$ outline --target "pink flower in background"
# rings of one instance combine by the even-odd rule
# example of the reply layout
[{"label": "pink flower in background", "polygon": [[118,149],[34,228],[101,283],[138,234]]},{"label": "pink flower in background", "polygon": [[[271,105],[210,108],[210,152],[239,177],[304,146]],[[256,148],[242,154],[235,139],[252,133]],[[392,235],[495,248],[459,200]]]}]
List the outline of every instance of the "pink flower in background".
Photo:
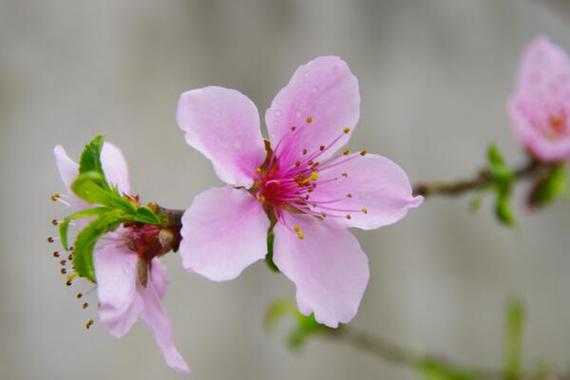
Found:
[{"label": "pink flower in background", "polygon": [[[123,337],[138,319],[142,318],[152,331],[156,342],[169,366],[181,372],[188,373],[189,367],[177,350],[173,341],[171,324],[160,302],[166,292],[167,282],[166,270],[157,258],[168,251],[171,247],[163,245],[164,231],[158,225],[122,225],[113,232],[107,234],[97,242],[94,252],[94,260],[99,302],[99,320],[114,337]],[[120,150],[111,144],[105,143],[101,152],[101,162],[107,181],[116,186],[122,194],[128,195],[130,191],[129,176],[126,162]],[[71,160],[61,146],[57,146],[54,151],[57,165],[68,194],[61,197],[62,202],[68,204],[75,212],[92,206],[75,196],[71,190],[71,185],[78,174],[78,164]]]},{"label": "pink flower in background", "polygon": [[357,78],[352,74],[347,64],[337,57],[320,57],[298,68],[288,85],[277,94],[265,116],[270,140],[264,143],[260,130],[260,121],[256,106],[239,91],[218,87],[209,87],[189,91],[181,95],[178,106],[177,119],[188,143],[210,159],[218,176],[227,186],[208,190],[198,195],[183,216],[181,251],[184,267],[215,281],[234,279],[250,264],[265,257],[267,250],[266,241],[269,228],[275,222],[274,263],[296,285],[298,307],[303,314],[314,313],[316,320],[331,327],[350,321],[357,311],[369,278],[368,261],[359,244],[348,228],[373,229],[396,222],[404,217],[409,209],[416,207],[422,202],[422,197],[414,197],[406,173],[397,165],[385,157],[364,152],[335,154],[350,138],[359,118],[360,97]]},{"label": "pink flower in background", "polygon": [[509,102],[508,108],[512,126],[516,136],[521,142],[537,160],[551,162],[570,160],[570,60],[567,54],[559,47],[553,44],[546,37],[538,37],[529,44],[523,55],[518,77],[517,87]]}]

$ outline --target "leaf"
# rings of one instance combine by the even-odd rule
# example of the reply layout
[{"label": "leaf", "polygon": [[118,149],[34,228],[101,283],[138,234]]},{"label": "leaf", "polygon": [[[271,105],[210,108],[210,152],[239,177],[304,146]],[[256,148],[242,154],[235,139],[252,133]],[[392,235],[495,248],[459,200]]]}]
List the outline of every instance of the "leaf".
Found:
[{"label": "leaf", "polygon": [[59,233],[62,244],[64,249],[68,250],[68,232],[70,223],[74,220],[76,220],[96,216],[98,216],[111,210],[105,207],[97,207],[99,208],[94,208],[82,210],[74,213],[66,217],[59,225]]},{"label": "leaf", "polygon": [[330,330],[330,328],[320,324],[315,320],[314,315],[306,316],[299,312],[293,302],[286,300],[277,300],[271,304],[266,314],[265,321],[264,320],[265,327],[268,331],[273,330],[276,326],[284,317],[289,316],[293,317],[295,324],[287,336],[287,345],[292,350],[299,350],[309,337],[325,331]]},{"label": "leaf", "polygon": [[80,277],[84,277],[93,282],[96,282],[93,259],[93,250],[97,241],[102,235],[115,229],[119,226],[124,218],[124,212],[121,210],[114,210],[101,215],[81,231],[77,236],[75,243],[73,266],[75,271]]},{"label": "leaf", "polygon": [[471,380],[475,379],[475,375],[465,370],[456,368],[445,364],[440,361],[432,359],[426,359],[419,363],[417,367],[418,369],[426,380]]},{"label": "leaf", "polygon": [[508,380],[515,380],[521,378],[522,370],[522,357],[523,339],[524,327],[526,319],[524,307],[519,300],[513,299],[507,304],[506,320],[505,349],[505,359],[504,364],[505,378]]},{"label": "leaf", "polygon": [[149,208],[145,206],[137,208],[133,215],[129,217],[132,221],[148,224],[161,224],[164,222],[163,218],[155,213]]},{"label": "leaf", "polygon": [[509,226],[515,225],[515,218],[510,203],[515,176],[513,172],[506,164],[503,156],[496,145],[492,144],[487,151],[487,156],[489,172],[491,176],[493,188],[496,193],[495,210],[495,214],[500,223]]},{"label": "leaf", "polygon": [[79,175],[71,185],[72,191],[80,198],[92,204],[96,204],[109,207],[115,209],[120,209],[129,214],[134,215],[136,212],[136,207],[130,202],[120,195],[116,189],[108,186],[103,175],[94,171],[89,171]]},{"label": "leaf", "polygon": [[82,153],[80,158],[79,173],[82,174],[88,172],[94,171],[104,176],[102,165],[100,159],[100,155],[103,147],[104,141],[103,136],[98,135],[86,145]]},{"label": "leaf", "polygon": [[498,220],[504,225],[509,226],[514,226],[515,222],[514,214],[510,202],[510,192],[502,194],[502,193],[498,194],[495,205],[495,214]]},{"label": "leaf", "polygon": [[552,167],[547,174],[536,181],[529,195],[528,204],[531,207],[542,207],[551,203],[567,191],[567,174],[563,165],[557,165]]}]

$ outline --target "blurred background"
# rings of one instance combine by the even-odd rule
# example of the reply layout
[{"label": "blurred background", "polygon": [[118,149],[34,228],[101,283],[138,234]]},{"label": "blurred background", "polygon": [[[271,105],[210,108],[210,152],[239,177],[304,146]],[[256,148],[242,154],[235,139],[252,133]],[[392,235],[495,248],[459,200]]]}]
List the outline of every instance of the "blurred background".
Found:
[{"label": "blurred background", "polygon": [[[51,151],[60,143],[77,159],[83,145],[99,132],[122,148],[129,162],[133,186],[146,201],[154,200],[167,207],[186,208],[199,191],[219,183],[208,161],[186,144],[174,120],[177,98],[184,90],[214,84],[237,89],[251,97],[263,113],[297,66],[318,55],[333,54],[343,56],[359,79],[362,99],[360,126],[351,145],[383,154],[398,162],[414,180],[449,179],[472,175],[484,162],[485,146],[496,141],[513,164],[525,159],[508,129],[504,103],[511,89],[521,50],[530,39],[543,32],[570,51],[570,3],[566,1],[462,1],[450,0],[332,1],[156,1],[0,0],[0,152],[2,221],[0,225],[0,379],[176,379],[180,377],[167,368],[147,329],[138,324],[125,339],[117,340],[98,327],[85,332],[84,321],[95,316],[93,307],[83,311],[73,294],[80,288],[67,289],[45,238],[54,234],[51,218],[64,216],[65,209],[48,201],[51,193],[62,189]],[[487,201],[476,215],[470,212],[468,199],[431,199],[397,225],[358,235],[371,261],[371,281],[354,326],[416,349],[444,354],[460,363],[494,366],[501,365],[504,305],[511,294],[523,298],[528,310],[525,363],[532,367],[543,359],[560,370],[570,366],[570,305],[568,299],[570,260],[570,204],[561,202],[535,215],[518,207],[519,225],[511,231],[496,224]],[[294,286],[281,276],[269,272],[263,262],[251,267],[235,282],[214,283],[183,271],[176,254],[165,258],[172,279],[165,303],[173,322],[178,348],[190,362],[195,379],[409,379],[416,375],[344,346],[314,339],[299,353],[290,353],[283,344],[284,330],[268,336],[261,327],[266,306],[276,297],[294,297]]]}]

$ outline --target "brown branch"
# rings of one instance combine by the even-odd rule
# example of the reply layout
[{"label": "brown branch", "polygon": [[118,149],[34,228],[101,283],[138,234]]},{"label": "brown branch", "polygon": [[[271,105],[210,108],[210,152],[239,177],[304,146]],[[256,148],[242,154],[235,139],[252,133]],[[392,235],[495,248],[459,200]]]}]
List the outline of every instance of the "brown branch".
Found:
[{"label": "brown branch", "polygon": [[[437,195],[442,196],[459,196],[471,191],[481,190],[491,185],[494,180],[488,168],[479,171],[477,175],[472,178],[454,181],[445,181],[423,182],[417,183],[413,188],[414,195],[421,195],[425,197],[432,197]],[[541,173],[551,165],[543,163],[534,160],[530,160],[527,164],[515,169],[514,174],[516,181],[535,176]]]}]

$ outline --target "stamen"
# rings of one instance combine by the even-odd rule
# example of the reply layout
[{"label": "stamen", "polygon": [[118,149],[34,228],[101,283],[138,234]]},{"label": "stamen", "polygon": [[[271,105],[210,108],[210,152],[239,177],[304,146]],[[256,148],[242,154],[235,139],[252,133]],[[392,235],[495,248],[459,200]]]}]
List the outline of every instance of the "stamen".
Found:
[{"label": "stamen", "polygon": [[86,302],[82,304],[82,308],[85,309],[90,305]]},{"label": "stamen", "polygon": [[341,175],[345,178],[349,177],[348,176],[348,173],[342,173]]},{"label": "stamen", "polygon": [[367,150],[362,150],[360,153],[361,156],[364,156],[368,153]]},{"label": "stamen", "polygon": [[349,221],[351,218],[352,218],[350,214],[347,214],[346,217]]},{"label": "stamen", "polygon": [[71,254],[68,255],[68,260],[71,261],[73,260],[73,255]]},{"label": "stamen", "polygon": [[325,145],[320,145],[319,149],[321,152],[325,150]]},{"label": "stamen", "polygon": [[348,149],[347,149],[342,152],[343,156],[344,154],[345,156],[350,154],[350,150]]},{"label": "stamen", "polygon": [[77,299],[81,299],[83,295],[82,293],[77,293],[76,296]]},{"label": "stamen", "polygon": [[66,260],[60,260],[60,265],[65,266],[66,262]]},{"label": "stamen", "polygon": [[297,237],[301,240],[305,239],[304,238],[304,233],[302,229],[299,224],[294,224],[293,227],[293,229]]},{"label": "stamen", "polygon": [[50,236],[50,237],[47,238],[47,242],[50,243],[50,244],[55,242],[55,239],[54,238]]},{"label": "stamen", "polygon": [[66,274],[67,272],[66,268],[61,268],[60,273],[62,274]]},{"label": "stamen", "polygon": [[58,258],[60,257],[60,253],[57,251],[56,251],[52,253],[53,257]]},{"label": "stamen", "polygon": [[343,133],[347,134],[352,130],[349,128],[344,128],[343,131]]},{"label": "stamen", "polygon": [[303,149],[302,154],[305,155],[309,152],[308,151],[307,149]]},{"label": "stamen", "polygon": [[58,226],[59,223],[57,219],[54,219],[50,222],[53,224],[51,225]]},{"label": "stamen", "polygon": [[90,319],[86,322],[85,327],[88,330],[93,326],[94,322],[94,320],[92,319]]},{"label": "stamen", "polygon": [[307,124],[311,124],[314,120],[312,116],[308,116],[305,121],[306,121]]},{"label": "stamen", "polygon": [[369,213],[368,212],[368,209],[366,208],[362,208],[361,211],[365,214]]},{"label": "stamen", "polygon": [[61,198],[61,194],[56,192],[54,193],[50,196],[51,201],[56,202]]},{"label": "stamen", "polygon": [[349,198],[352,198],[352,194],[350,193],[349,192],[346,196]]}]

